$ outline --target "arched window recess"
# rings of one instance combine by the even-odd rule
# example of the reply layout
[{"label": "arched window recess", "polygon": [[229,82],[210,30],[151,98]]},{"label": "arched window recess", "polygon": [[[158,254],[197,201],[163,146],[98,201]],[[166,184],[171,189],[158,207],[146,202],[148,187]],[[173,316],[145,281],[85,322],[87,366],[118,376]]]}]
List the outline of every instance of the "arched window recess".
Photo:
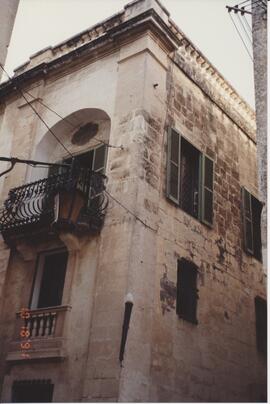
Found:
[{"label": "arched window recess", "polygon": [[[52,165],[48,170],[41,168],[33,169],[34,178],[38,179],[22,186],[11,190],[3,208],[0,212],[0,231],[8,244],[12,244],[18,237],[36,240],[38,235],[51,234],[65,231],[80,233],[95,233],[99,231],[103,224],[108,201],[105,191],[106,181],[105,171],[107,155],[107,148],[106,144],[109,138],[110,126],[110,121],[104,112],[100,112],[95,122],[89,114],[89,110],[80,110],[76,115],[82,123],[75,132],[67,132],[63,126],[63,121],[53,127],[63,143],[73,157],[61,158],[63,151],[61,144],[56,142],[48,132],[38,143],[34,157],[36,161],[42,161],[61,164]],[[95,137],[97,131],[103,142],[96,142]]]}]

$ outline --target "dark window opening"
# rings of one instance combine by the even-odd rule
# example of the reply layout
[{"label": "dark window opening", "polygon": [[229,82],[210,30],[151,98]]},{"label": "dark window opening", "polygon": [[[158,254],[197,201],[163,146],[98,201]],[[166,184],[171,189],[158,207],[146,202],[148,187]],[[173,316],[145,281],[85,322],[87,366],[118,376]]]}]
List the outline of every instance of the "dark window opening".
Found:
[{"label": "dark window opening", "polygon": [[214,163],[210,158],[200,152],[179,134],[175,130],[171,129],[168,134],[168,156],[167,179],[167,196],[170,199],[186,212],[211,227],[213,223],[213,181]]},{"label": "dark window opening", "polygon": [[182,137],[181,148],[180,185],[180,197],[179,204],[181,208],[194,217],[198,218],[198,207],[199,199],[198,201],[199,183],[199,161],[200,155],[199,151],[186,141]]},{"label": "dark window opening", "polygon": [[38,403],[43,402],[52,402],[53,396],[54,385],[52,384],[50,379],[45,380],[41,380],[28,380],[14,381],[12,387],[12,402],[30,403],[34,402]]},{"label": "dark window opening", "polygon": [[242,197],[244,229],[244,245],[245,251],[252,255],[257,259],[261,261],[262,257],[261,248],[261,215],[262,205],[260,201],[259,201],[245,189],[243,187],[242,192]]},{"label": "dark window opening", "polygon": [[197,282],[197,266],[191,262],[187,260],[182,258],[181,260],[178,260],[177,279],[177,298],[176,311],[179,317],[194,324],[198,324],[197,317],[197,301],[198,297]]},{"label": "dark window opening", "polygon": [[256,337],[257,347],[258,351],[266,355],[267,355],[267,304],[265,300],[258,296],[255,299],[255,303],[256,325]]},{"label": "dark window opening", "polygon": [[[77,186],[78,190],[82,192],[87,198],[87,204],[81,213],[84,214],[89,210],[96,211],[100,205],[100,195],[94,194],[93,189],[90,184],[89,170],[91,170],[105,175],[106,156],[107,150],[106,145],[102,145],[82,154],[75,156],[74,161],[74,166],[78,168],[85,169],[84,171],[82,170],[80,174],[79,179]],[[69,169],[69,168],[52,166],[49,170],[49,175],[66,173]],[[62,162],[71,166],[72,158],[68,158],[64,160]]]},{"label": "dark window opening", "polygon": [[68,255],[67,251],[59,251],[53,253],[43,254],[39,257],[37,270],[36,273],[33,290],[31,306],[32,309],[50,307],[57,306],[61,305],[65,279],[66,270]]}]

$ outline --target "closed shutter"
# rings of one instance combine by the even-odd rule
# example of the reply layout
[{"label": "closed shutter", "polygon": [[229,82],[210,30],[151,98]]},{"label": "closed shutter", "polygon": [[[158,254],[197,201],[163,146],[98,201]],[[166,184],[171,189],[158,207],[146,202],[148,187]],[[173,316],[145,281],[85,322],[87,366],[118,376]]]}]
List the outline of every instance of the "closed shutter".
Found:
[{"label": "closed shutter", "polygon": [[181,139],[179,134],[174,130],[170,129],[168,133],[168,144],[167,167],[167,197],[177,204],[179,203],[180,181],[180,149]]},{"label": "closed shutter", "polygon": [[244,246],[245,250],[251,254],[255,253],[254,252],[253,237],[253,225],[252,210],[251,199],[251,195],[246,189],[242,188],[242,211],[243,219],[244,241]]},{"label": "closed shutter", "polygon": [[201,193],[200,198],[201,202],[200,205],[200,217],[202,222],[210,226],[214,225],[213,224],[213,182],[214,162],[208,157],[202,154],[201,156],[200,179],[201,185],[200,189]]}]

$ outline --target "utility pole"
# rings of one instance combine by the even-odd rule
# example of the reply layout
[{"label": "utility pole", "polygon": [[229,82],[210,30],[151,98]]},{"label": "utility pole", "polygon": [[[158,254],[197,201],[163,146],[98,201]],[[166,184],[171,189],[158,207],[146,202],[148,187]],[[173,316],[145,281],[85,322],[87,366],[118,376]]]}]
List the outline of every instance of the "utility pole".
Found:
[{"label": "utility pole", "polygon": [[252,25],[254,73],[255,95],[256,120],[257,132],[257,152],[258,174],[258,182],[260,198],[264,205],[262,210],[261,219],[261,229],[262,249],[263,265],[265,273],[267,268],[267,1],[261,0],[261,2],[252,0]]}]

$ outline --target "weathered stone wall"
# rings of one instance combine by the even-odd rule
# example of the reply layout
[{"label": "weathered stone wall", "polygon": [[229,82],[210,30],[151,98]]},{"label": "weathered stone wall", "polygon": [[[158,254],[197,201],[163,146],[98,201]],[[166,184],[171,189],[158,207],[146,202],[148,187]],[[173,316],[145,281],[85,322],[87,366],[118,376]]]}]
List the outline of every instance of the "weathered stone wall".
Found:
[{"label": "weathered stone wall", "polygon": [[[246,255],[242,246],[243,242],[241,212],[241,185],[257,194],[256,161],[256,145],[178,69],[173,69],[173,82],[174,94],[169,103],[169,121],[183,136],[200,150],[213,158],[215,163],[214,190],[214,226],[211,230],[165,199],[166,165],[164,157],[161,175],[163,186],[159,204],[158,255],[157,259],[155,316],[152,346],[152,371],[151,400],[156,401],[178,400],[185,401],[243,401],[258,400],[266,395],[266,364],[257,352],[256,344],[254,299],[256,295],[265,296],[265,279],[260,262]],[[199,267],[198,288],[199,292],[198,309],[198,325],[194,325],[178,318],[175,309],[175,290],[177,274],[177,259],[183,257],[189,259]],[[171,286],[171,296],[162,297],[164,278]]]}]

